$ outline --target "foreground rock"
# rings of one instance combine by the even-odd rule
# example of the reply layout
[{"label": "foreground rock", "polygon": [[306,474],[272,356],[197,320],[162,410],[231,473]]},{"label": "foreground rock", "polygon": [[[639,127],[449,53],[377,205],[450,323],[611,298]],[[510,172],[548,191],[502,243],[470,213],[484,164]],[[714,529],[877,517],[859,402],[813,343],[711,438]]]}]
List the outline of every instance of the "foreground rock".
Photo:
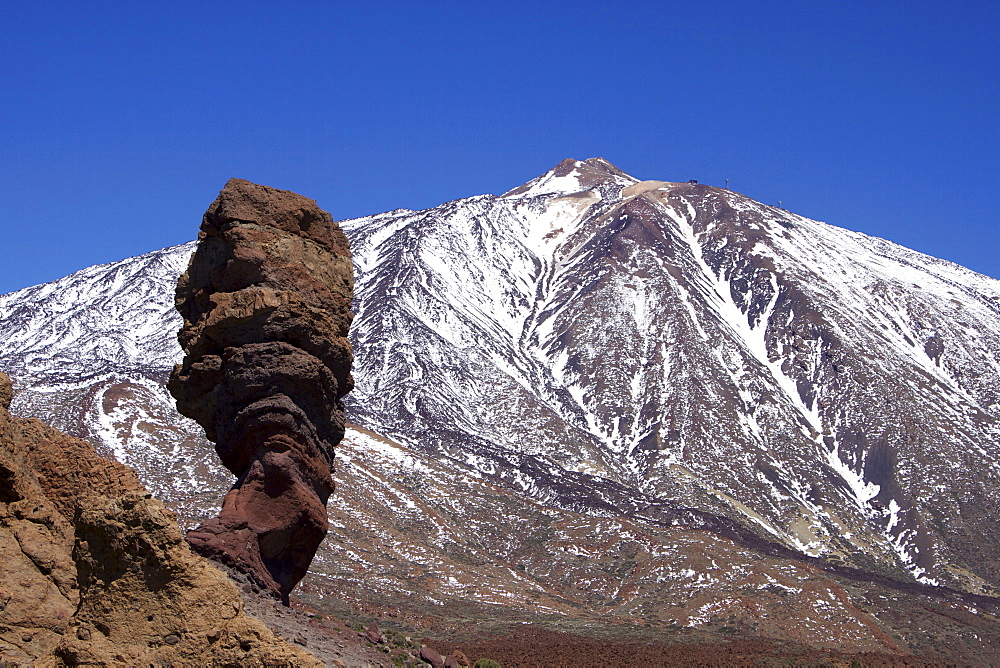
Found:
[{"label": "foreground rock", "polygon": [[231,581],[207,561],[193,553],[183,539],[172,513],[148,494],[128,467],[98,457],[89,443],[65,435],[35,420],[12,418],[8,412],[12,387],[6,375],[0,373],[0,545],[5,563],[0,573],[0,663],[44,665],[321,665],[313,656],[278,639],[265,625],[244,613],[242,600]]},{"label": "foreground rock", "polygon": [[354,273],[346,238],[332,218],[309,198],[232,178],[203,217],[198,248],[177,287],[177,307],[185,321],[178,338],[185,352],[184,362],[173,370],[169,386],[181,413],[200,422],[226,467],[237,476],[237,483],[225,497],[220,515],[187,534],[195,550],[252,575],[257,583],[288,601],[288,594],[304,575],[327,529],[326,501],[334,489],[331,473],[335,447],[345,433],[342,398],[351,388],[351,349],[347,340]]}]

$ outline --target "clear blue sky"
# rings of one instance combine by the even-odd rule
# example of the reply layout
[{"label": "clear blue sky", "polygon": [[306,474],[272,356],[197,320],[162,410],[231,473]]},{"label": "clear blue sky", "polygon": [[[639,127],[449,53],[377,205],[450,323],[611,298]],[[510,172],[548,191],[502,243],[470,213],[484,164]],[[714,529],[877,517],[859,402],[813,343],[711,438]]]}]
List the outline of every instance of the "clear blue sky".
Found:
[{"label": "clear blue sky", "polygon": [[228,178],[239,177],[307,194],[341,219],[397,208],[426,208],[451,199],[511,189],[567,158],[604,157],[640,179],[731,181],[731,188],[804,215],[886,238],[1000,278],[1000,50],[1000,2],[517,2],[60,2],[0,0],[0,293],[54,279],[91,264],[121,259],[194,238],[202,213]]}]

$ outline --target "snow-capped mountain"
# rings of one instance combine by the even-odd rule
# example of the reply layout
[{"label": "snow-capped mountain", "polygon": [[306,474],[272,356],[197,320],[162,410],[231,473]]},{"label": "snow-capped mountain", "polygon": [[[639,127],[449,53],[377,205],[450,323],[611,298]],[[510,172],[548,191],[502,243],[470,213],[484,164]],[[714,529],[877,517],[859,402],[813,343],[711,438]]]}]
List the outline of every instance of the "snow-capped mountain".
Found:
[{"label": "snow-capped mountain", "polygon": [[[609,593],[594,614],[631,614],[669,595],[662,582],[691,570],[690,554],[667,562],[650,541],[722,541],[729,552],[732,596],[751,581],[753,559],[771,559],[771,578],[803,553],[834,574],[856,569],[881,577],[996,595],[1000,584],[1000,282],[899,246],[761,204],[737,193],[690,182],[638,181],[600,158],[568,161],[509,193],[456,200],[425,211],[397,210],[340,223],[351,241],[356,270],[356,317],[351,331],[356,388],[347,398],[349,420],[356,424],[343,446],[335,525],[317,577],[377,592],[423,591],[429,600],[452,600],[466,590],[442,575],[456,558],[500,599],[551,611],[580,595],[596,575],[567,567],[548,548],[595,554],[607,531],[646,532],[638,548],[651,579],[632,582],[627,606]],[[162,383],[180,355],[172,290],[194,247],[189,244],[76,273],[64,279],[0,297],[0,367],[16,380],[15,413],[37,416],[95,442],[105,452],[136,468],[148,487],[177,508],[189,526],[212,514],[229,479],[195,425],[177,415]],[[514,536],[489,506],[491,498],[524,524],[525,536]],[[423,529],[419,540],[386,519],[388,511]],[[836,616],[808,603],[802,609],[823,617],[813,625],[820,630]],[[353,575],[335,555],[346,553],[365,567]],[[351,548],[382,540],[389,550]],[[674,611],[669,623],[700,618]],[[559,590],[551,581],[556,575],[573,584]],[[871,635],[864,622],[849,634]],[[528,570],[511,570],[513,558]]]},{"label": "snow-capped mountain", "polygon": [[171,367],[183,357],[175,336],[182,322],[174,307],[174,292],[179,274],[185,269],[196,244],[192,242],[119,262],[93,266],[59,280],[0,296],[0,367],[14,379],[16,395],[11,407],[13,413],[42,419],[62,431],[90,440],[100,452],[134,468],[153,492],[180,512],[187,525],[212,515],[218,504],[219,492],[231,485],[230,474],[221,465],[197,424],[179,415],[165,384]]},{"label": "snow-capped mountain", "polygon": [[28,288],[0,297],[0,321],[3,333],[3,363],[8,373],[25,381],[37,374],[50,380],[62,377],[71,381],[109,372],[142,369],[159,372],[180,361],[181,354],[176,341],[178,317],[174,310],[174,294],[177,276],[185,269],[196,244],[192,242],[119,262],[93,266],[53,282]]},{"label": "snow-capped mountain", "polygon": [[478,196],[425,211],[400,211],[344,222],[357,261],[357,315],[353,329],[357,386],[350,399],[355,420],[383,434],[503,478],[543,501],[567,507],[674,522],[683,507],[723,515],[781,545],[873,570],[986,592],[1000,583],[997,543],[1000,441],[1000,282],[886,242],[764,206],[739,194],[703,185],[634,180],[601,159],[563,162],[552,171],[502,196]]}]

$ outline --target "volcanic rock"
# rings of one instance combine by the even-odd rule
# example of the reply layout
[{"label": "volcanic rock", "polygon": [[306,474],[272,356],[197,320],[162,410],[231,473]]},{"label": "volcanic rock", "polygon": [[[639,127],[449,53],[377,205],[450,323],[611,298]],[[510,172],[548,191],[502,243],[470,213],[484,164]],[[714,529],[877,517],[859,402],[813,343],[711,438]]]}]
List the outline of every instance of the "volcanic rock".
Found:
[{"label": "volcanic rock", "polygon": [[292,193],[232,178],[204,215],[197,249],[177,288],[176,306],[185,321],[178,337],[186,356],[174,369],[168,386],[181,413],[198,421],[237,482],[224,499],[220,515],[187,534],[196,551],[243,571],[287,603],[289,593],[304,575],[327,529],[326,501],[335,488],[331,476],[335,446],[344,434],[343,396],[354,386],[350,374],[352,355],[347,338],[353,289],[353,270],[347,241],[336,222],[311,199]]},{"label": "volcanic rock", "polygon": [[461,651],[455,651],[447,656],[445,662],[445,668],[466,668],[472,665],[471,662],[465,654]]},{"label": "volcanic rock", "polygon": [[364,635],[365,639],[374,644],[382,643],[384,639],[378,624],[373,620],[367,629]]},{"label": "volcanic rock", "polygon": [[4,380],[0,384],[0,406],[4,409],[9,409],[13,394],[13,388],[9,378],[4,374],[3,376]]},{"label": "volcanic rock", "polygon": [[130,468],[98,456],[89,443],[61,433],[34,419],[15,419],[6,411],[12,386],[7,376],[0,372],[0,502],[0,547],[5,561],[0,576],[0,665],[319,665],[315,658],[278,640],[261,622],[245,614],[238,592],[222,572],[192,552],[183,539],[173,514],[146,492]]},{"label": "volcanic rock", "polygon": [[431,665],[434,668],[444,668],[445,664],[445,659],[442,655],[432,648],[426,645],[421,647],[420,652],[420,658]]}]

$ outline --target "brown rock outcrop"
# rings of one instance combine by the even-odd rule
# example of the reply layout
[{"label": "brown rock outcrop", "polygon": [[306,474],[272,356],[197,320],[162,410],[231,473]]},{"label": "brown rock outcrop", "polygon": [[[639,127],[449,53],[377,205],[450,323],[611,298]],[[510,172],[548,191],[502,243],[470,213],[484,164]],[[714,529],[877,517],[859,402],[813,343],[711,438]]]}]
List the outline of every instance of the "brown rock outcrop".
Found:
[{"label": "brown rock outcrop", "polygon": [[313,656],[276,638],[262,623],[244,613],[242,599],[229,579],[206,560],[194,554],[183,539],[172,513],[146,492],[130,468],[99,457],[89,443],[60,433],[36,420],[12,418],[7,410],[12,392],[9,378],[0,372],[0,553],[5,561],[0,573],[0,664],[49,666],[68,665],[321,665]]},{"label": "brown rock outcrop", "polygon": [[420,658],[427,663],[428,663],[434,668],[444,668],[445,664],[445,658],[439,653],[431,647],[425,645],[420,648]]},{"label": "brown rock outcrop", "polygon": [[24,421],[13,420],[7,411],[11,394],[11,385],[7,375],[0,373],[0,504],[0,552],[4,560],[4,568],[0,569],[0,660],[26,663],[50,653],[62,638],[75,611],[79,598],[72,552],[74,540],[71,519],[59,511],[45,494],[37,478],[30,473],[34,450],[23,433]]},{"label": "brown rock outcrop", "polygon": [[471,662],[463,652],[459,650],[448,655],[445,660],[445,668],[467,668],[472,665]]},{"label": "brown rock outcrop", "polygon": [[375,621],[372,621],[364,634],[364,638],[369,642],[376,644],[383,643],[384,638],[378,625]]},{"label": "brown rock outcrop", "polygon": [[345,433],[342,397],[352,388],[350,346],[347,340],[354,275],[347,240],[335,221],[310,198],[232,178],[203,217],[198,248],[177,287],[177,307],[185,322],[178,336],[186,358],[172,372],[169,386],[181,413],[198,421],[237,481],[224,500],[219,516],[188,533],[187,539],[197,551],[243,571],[287,602],[288,594],[304,575],[327,529],[326,501],[332,492],[333,449]]}]

